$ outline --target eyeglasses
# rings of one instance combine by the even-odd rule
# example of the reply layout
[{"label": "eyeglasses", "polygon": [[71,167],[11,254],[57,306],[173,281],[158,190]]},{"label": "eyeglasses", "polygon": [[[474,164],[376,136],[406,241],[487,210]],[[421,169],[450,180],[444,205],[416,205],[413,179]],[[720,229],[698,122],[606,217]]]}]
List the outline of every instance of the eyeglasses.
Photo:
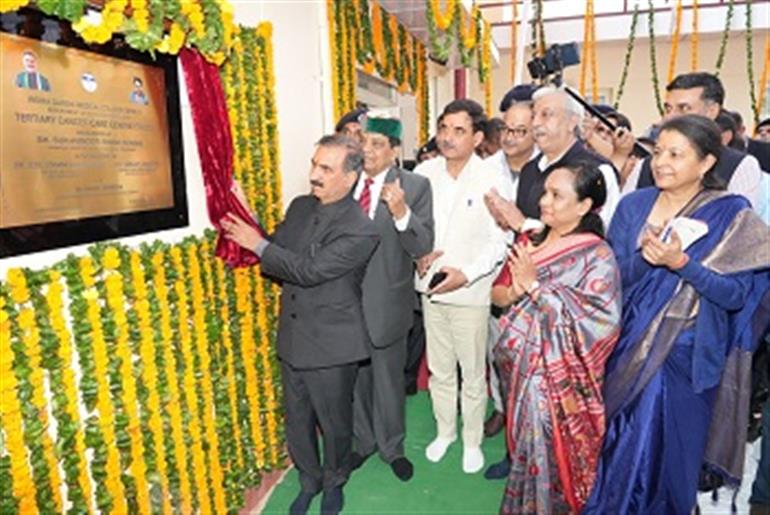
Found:
[{"label": "eyeglasses", "polygon": [[520,138],[526,136],[530,130],[523,127],[517,127],[513,128],[506,126],[504,130],[504,133],[509,136],[512,136]]}]

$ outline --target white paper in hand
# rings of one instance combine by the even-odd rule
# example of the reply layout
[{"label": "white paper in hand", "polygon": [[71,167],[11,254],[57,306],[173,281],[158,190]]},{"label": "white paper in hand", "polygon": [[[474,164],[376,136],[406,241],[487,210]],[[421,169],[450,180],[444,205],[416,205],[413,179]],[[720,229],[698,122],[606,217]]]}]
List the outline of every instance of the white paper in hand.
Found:
[{"label": "white paper in hand", "polygon": [[671,239],[671,232],[675,231],[679,237],[682,245],[682,250],[685,250],[696,241],[704,236],[708,233],[708,225],[703,221],[685,217],[676,217],[669,222],[664,229],[661,235],[661,240],[665,243],[669,243]]}]

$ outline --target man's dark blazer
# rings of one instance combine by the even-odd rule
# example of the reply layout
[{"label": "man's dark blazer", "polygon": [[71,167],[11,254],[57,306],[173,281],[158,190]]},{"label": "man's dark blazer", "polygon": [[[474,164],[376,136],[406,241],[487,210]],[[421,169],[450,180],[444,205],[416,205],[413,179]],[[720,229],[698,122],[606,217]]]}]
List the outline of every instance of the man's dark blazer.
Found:
[{"label": "man's dark blazer", "polygon": [[261,257],[262,272],[283,282],[278,333],[278,354],[280,359],[297,369],[316,369],[356,362],[369,357],[369,340],[362,311],[361,286],[367,264],[379,240],[374,224],[361,210],[358,204],[349,195],[340,201],[324,205],[313,196],[301,196],[294,200]]},{"label": "man's dark blazer", "polygon": [[434,228],[430,182],[424,177],[393,167],[387,172],[384,183],[393,183],[398,177],[411,213],[406,231],[397,231],[391,214],[384,201],[379,200],[373,221],[380,236],[380,242],[369,262],[363,284],[363,301],[364,313],[372,344],[376,347],[381,348],[403,340],[412,326],[414,286],[414,261],[432,250],[434,242]]}]

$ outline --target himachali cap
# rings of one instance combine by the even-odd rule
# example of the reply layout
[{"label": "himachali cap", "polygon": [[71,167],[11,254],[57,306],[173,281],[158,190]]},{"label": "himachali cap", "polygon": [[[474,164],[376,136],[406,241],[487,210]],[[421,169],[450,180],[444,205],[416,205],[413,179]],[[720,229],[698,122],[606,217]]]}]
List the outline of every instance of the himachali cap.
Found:
[{"label": "himachali cap", "polygon": [[391,138],[394,138],[400,141],[402,134],[402,125],[399,119],[393,118],[379,118],[370,116],[367,119],[365,132],[369,132],[378,133]]}]

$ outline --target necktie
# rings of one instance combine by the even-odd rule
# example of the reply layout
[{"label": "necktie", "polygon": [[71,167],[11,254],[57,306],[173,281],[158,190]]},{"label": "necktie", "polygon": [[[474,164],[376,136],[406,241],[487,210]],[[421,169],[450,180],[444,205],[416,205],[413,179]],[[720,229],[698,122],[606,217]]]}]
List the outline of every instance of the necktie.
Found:
[{"label": "necktie", "polygon": [[37,77],[35,73],[28,72],[28,75],[29,89],[38,89]]},{"label": "necktie", "polygon": [[373,182],[372,178],[366,178],[364,182],[364,187],[359,198],[359,204],[363,212],[369,217],[369,213],[371,204],[371,191],[370,187]]}]

